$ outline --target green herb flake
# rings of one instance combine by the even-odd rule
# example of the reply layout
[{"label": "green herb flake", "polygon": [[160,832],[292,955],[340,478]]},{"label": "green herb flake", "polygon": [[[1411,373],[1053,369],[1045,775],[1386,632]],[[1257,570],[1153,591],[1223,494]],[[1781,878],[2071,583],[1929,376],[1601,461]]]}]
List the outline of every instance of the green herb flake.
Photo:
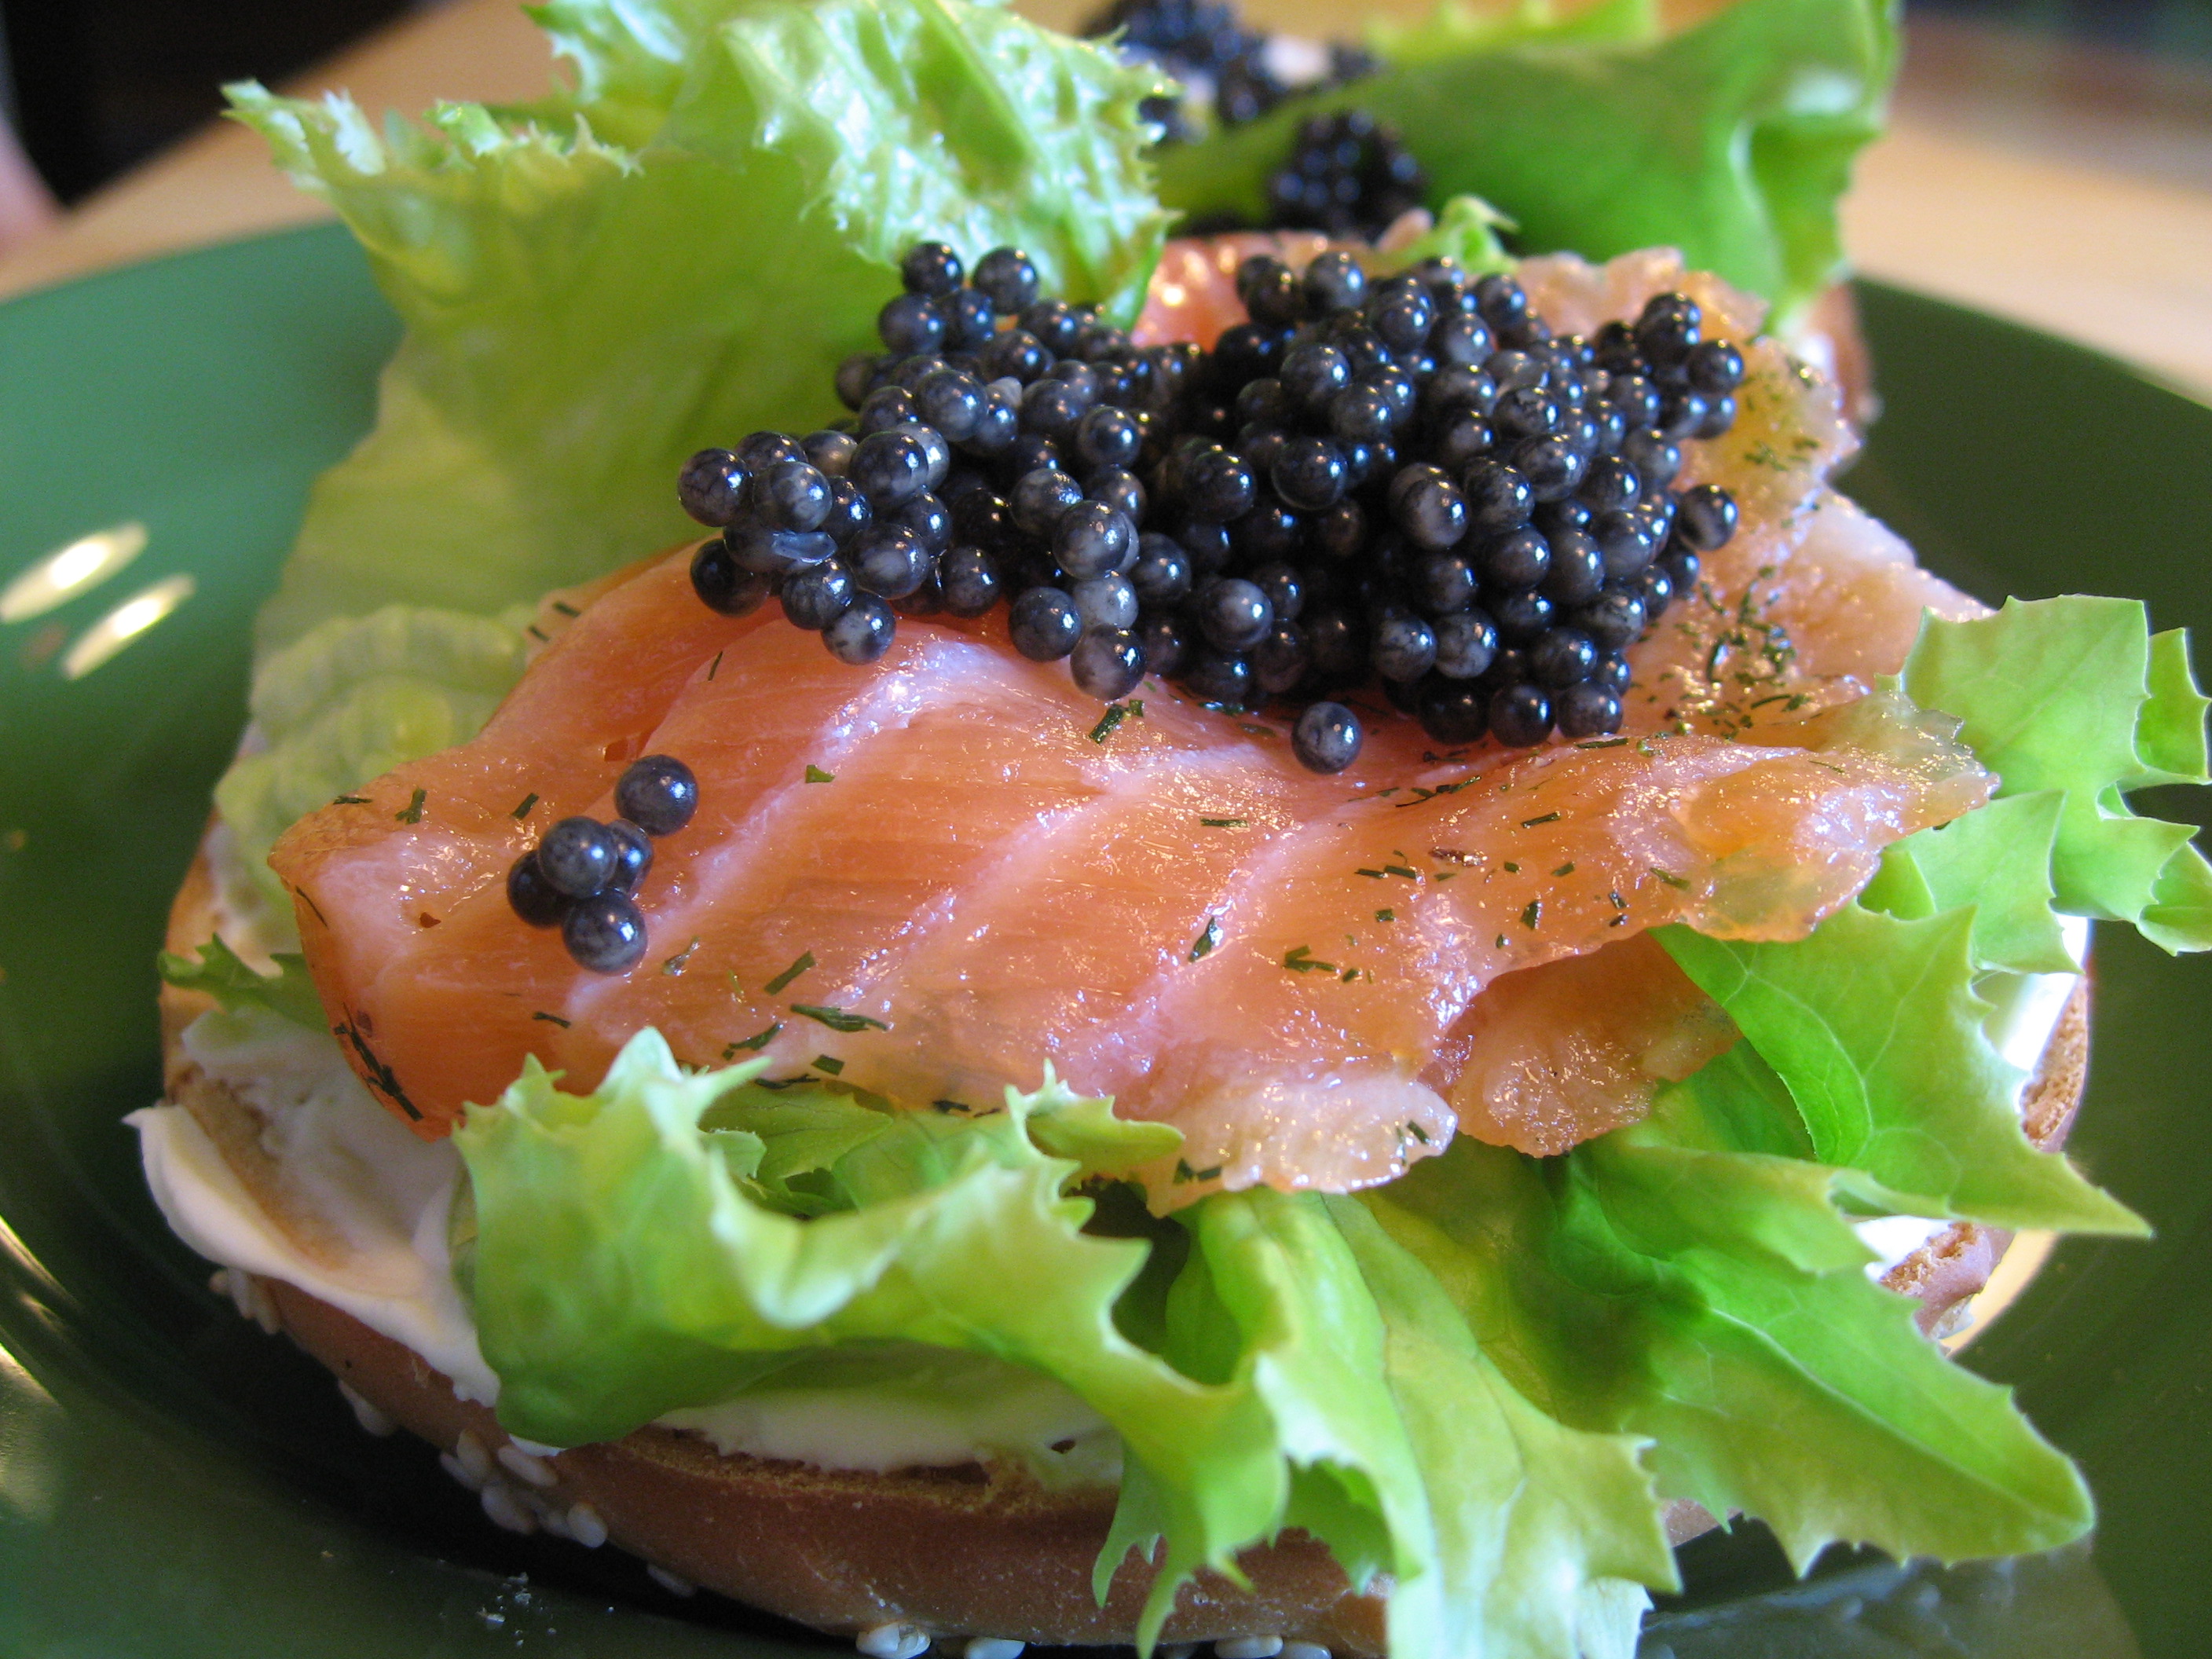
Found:
[{"label": "green herb flake", "polygon": [[838,1031],[849,1034],[870,1029],[886,1030],[892,1029],[887,1023],[868,1017],[848,1012],[834,1006],[793,1004],[790,1012]]},{"label": "green herb flake", "polygon": [[1626,912],[1628,908],[1628,902],[1616,889],[1609,892],[1609,899],[1618,911]]},{"label": "green herb flake", "polygon": [[370,804],[370,798],[363,796],[349,794],[342,794],[333,799],[331,805],[362,805]]},{"label": "green herb flake", "polygon": [[1374,914],[1376,922],[1391,922],[1395,921],[1395,910],[1388,908],[1377,909]]},{"label": "green herb flake", "polygon": [[1190,947],[1188,957],[1188,961],[1194,963],[1211,954],[1219,945],[1224,935],[1217,917],[1209,916],[1202,930]]},{"label": "green herb flake", "polygon": [[1383,867],[1383,873],[1387,875],[1395,875],[1417,881],[1420,879],[1419,872],[1410,867],[1403,865],[1389,865]]},{"label": "green herb flake", "polygon": [[811,784],[828,783],[835,781],[835,775],[811,763],[805,768],[805,782]]},{"label": "green herb flake", "polygon": [[1555,811],[1535,817],[1522,821],[1520,827],[1525,830],[1560,820],[1562,814]]},{"label": "green herb flake", "polygon": [[1601,750],[1626,745],[1632,739],[1625,737],[1618,737],[1610,738],[1577,742],[1574,747],[1582,750]]},{"label": "green herb flake", "polygon": [[939,1097],[930,1102],[932,1109],[942,1114],[953,1115],[974,1115],[975,1109],[968,1103],[956,1099]]},{"label": "green herb flake", "polygon": [[1091,742],[1103,744],[1127,719],[1142,717],[1144,711],[1142,700],[1132,699],[1126,703],[1116,703],[1109,705],[1098,722],[1089,733]]},{"label": "green herb flake", "polygon": [[1502,950],[1507,947],[1509,942],[1506,935],[1502,933],[1497,935],[1494,942],[1497,948]]},{"label": "green herb flake", "polygon": [[1334,975],[1339,971],[1337,964],[1312,957],[1310,946],[1301,945],[1286,953],[1282,965],[1291,971],[1301,973],[1317,972]]},{"label": "green herb flake", "polygon": [[1541,916],[1542,901],[1539,898],[1531,900],[1522,911],[1521,918],[1523,927],[1534,931],[1538,926]]},{"label": "green herb flake", "polygon": [[1665,884],[1679,890],[1688,890],[1692,884],[1685,878],[1655,866],[1649,866],[1649,872]]},{"label": "green herb flake", "polygon": [[1517,862],[1510,861],[1504,861],[1500,866],[1505,872],[1516,874],[1520,872],[1520,866]]},{"label": "green herb flake", "polygon": [[1377,879],[1382,879],[1385,873],[1383,870],[1363,867],[1356,870],[1354,873],[1358,876]]},{"label": "green herb flake", "polygon": [[567,1018],[545,1011],[537,1011],[532,1013],[532,1018],[533,1021],[550,1023],[563,1029],[569,1029],[573,1023]]},{"label": "green herb flake", "polygon": [[844,1068],[844,1062],[841,1060],[824,1054],[818,1054],[811,1063],[814,1068],[831,1076],[840,1075]]},{"label": "green herb flake", "polygon": [[777,995],[803,974],[817,965],[816,959],[809,950],[764,986],[764,995]]},{"label": "green herb flake", "polygon": [[550,602],[550,608],[556,612],[567,617],[574,618],[581,614],[578,609],[562,600],[556,599]]},{"label": "green herb flake", "polygon": [[1407,1132],[1425,1146],[1432,1144],[1431,1137],[1419,1122],[1409,1122],[1407,1126]]},{"label": "green herb flake", "polygon": [[714,680],[724,654],[722,651],[718,651],[709,665],[708,672],[706,678],[708,681]]},{"label": "green herb flake", "polygon": [[1554,878],[1564,878],[1574,872],[1577,866],[1571,860],[1555,869],[1552,873]]},{"label": "green herb flake", "polygon": [[664,959],[659,970],[663,975],[674,976],[682,975],[690,958],[700,942],[698,936],[694,935],[682,951]]},{"label": "green herb flake", "polygon": [[533,792],[527,794],[511,812],[510,817],[518,822],[526,819],[541,798],[537,793]]},{"label": "green herb flake", "polygon": [[1249,821],[1242,817],[1200,817],[1200,823],[1204,827],[1220,828],[1246,827]]},{"label": "green herb flake", "polygon": [[422,820],[427,790],[418,786],[413,792],[408,805],[395,815],[396,821],[410,824],[417,823]]},{"label": "green herb flake", "polygon": [[766,1047],[783,1029],[781,1022],[775,1022],[749,1038],[733,1042],[726,1047],[722,1056],[726,1062],[740,1051],[757,1052]]},{"label": "green herb flake", "polygon": [[1193,1170],[1184,1159],[1178,1158],[1172,1179],[1175,1185],[1215,1180],[1222,1175],[1224,1166],[1218,1164],[1202,1170]]}]

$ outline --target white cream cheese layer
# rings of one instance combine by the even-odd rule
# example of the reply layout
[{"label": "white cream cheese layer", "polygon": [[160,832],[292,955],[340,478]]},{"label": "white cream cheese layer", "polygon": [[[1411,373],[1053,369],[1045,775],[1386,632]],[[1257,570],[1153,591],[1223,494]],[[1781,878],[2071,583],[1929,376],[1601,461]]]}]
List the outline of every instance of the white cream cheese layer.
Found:
[{"label": "white cream cheese layer", "polygon": [[[331,1237],[312,1254],[264,1211],[185,1108],[160,1105],[132,1114],[149,1188],[173,1230],[193,1249],[216,1264],[294,1285],[415,1352],[452,1379],[461,1399],[495,1404],[499,1380],[483,1359],[471,1315],[451,1277],[446,1225],[462,1166],[451,1143],[419,1141],[363,1089],[330,1037],[264,1013],[206,1014],[185,1032],[184,1048],[205,1073],[238,1091],[264,1119],[263,1147],[278,1160],[286,1200],[324,1222]],[[664,1424],[700,1434],[722,1451],[874,1472],[997,1459],[1018,1461],[1056,1485],[1117,1480],[1119,1443],[1097,1413],[1049,1378],[998,1361],[918,1352],[908,1382],[758,1389],[732,1402],[670,1414]]]}]

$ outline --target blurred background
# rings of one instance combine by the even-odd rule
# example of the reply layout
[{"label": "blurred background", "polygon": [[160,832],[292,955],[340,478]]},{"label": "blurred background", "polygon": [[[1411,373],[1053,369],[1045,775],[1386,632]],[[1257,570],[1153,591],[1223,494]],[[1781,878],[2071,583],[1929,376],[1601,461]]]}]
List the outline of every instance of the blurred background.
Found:
[{"label": "blurred background", "polygon": [[[1910,0],[1908,52],[1892,136],[1866,155],[1846,222],[1855,257],[1866,271],[2098,344],[2212,397],[2212,0]],[[546,55],[513,0],[0,0],[0,107],[17,142],[0,129],[0,295],[133,257],[314,217],[319,210],[270,172],[249,134],[213,123],[223,81],[251,76],[298,90],[342,83],[370,108],[419,109],[433,97],[516,98],[543,89]],[[1314,34],[1351,34],[1362,11],[1425,11],[1431,0],[1244,0],[1252,21]],[[1097,9],[1092,0],[1020,0],[1023,9],[1066,27]],[[1662,0],[1686,17],[1717,9],[1726,0]]]}]

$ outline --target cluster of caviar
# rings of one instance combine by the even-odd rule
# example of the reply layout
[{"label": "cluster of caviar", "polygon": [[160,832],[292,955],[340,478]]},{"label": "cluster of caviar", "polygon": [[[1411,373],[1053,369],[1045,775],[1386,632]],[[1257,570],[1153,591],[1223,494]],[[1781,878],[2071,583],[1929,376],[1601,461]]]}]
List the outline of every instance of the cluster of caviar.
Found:
[{"label": "cluster of caviar", "polygon": [[[1267,36],[1243,28],[1233,6],[1222,0],[1116,0],[1088,24],[1083,33],[1095,39],[1117,34],[1124,55],[1153,65],[1199,94],[1221,125],[1237,125],[1263,116],[1291,94],[1338,85],[1375,71],[1375,59],[1359,49],[1335,44],[1328,46],[1328,70],[1320,82],[1294,88],[1285,84],[1270,64]],[[1146,101],[1139,112],[1160,125],[1170,142],[1195,138],[1180,100],[1161,98]]]},{"label": "cluster of caviar", "polygon": [[908,254],[902,293],[878,318],[886,351],[848,358],[837,389],[857,418],[802,439],[768,432],[692,458],[678,484],[685,509],[723,532],[694,554],[694,588],[710,607],[738,615],[779,597],[787,616],[850,663],[874,660],[891,642],[898,613],[980,616],[1006,603],[1013,646],[1036,661],[1069,659],[1076,684],[1106,702],[1127,696],[1148,672],[1176,681],[1206,705],[1250,710],[1279,698],[1300,709],[1293,747],[1314,770],[1339,771],[1357,756],[1364,733],[1343,696],[1375,683],[1440,743],[1524,745],[1616,731],[1630,672],[1625,653],[1735,531],[1736,504],[1716,486],[1674,491],[1684,442],[1728,430],[1744,362],[1732,344],[1703,338],[1700,308],[1680,294],[1655,298],[1633,325],[1610,324],[1594,338],[1554,337],[1510,276],[1471,276],[1448,259],[1372,282],[1349,253],[1331,250],[1299,273],[1266,256],[1246,261],[1237,283],[1250,320],[1224,331],[1211,353],[1188,344],[1139,349],[1085,308],[1040,296],[1035,266],[1013,249],[987,253],[967,285],[953,250],[931,242]]},{"label": "cluster of caviar", "polygon": [[1301,124],[1289,161],[1268,180],[1269,222],[1273,228],[1316,229],[1338,238],[1375,238],[1407,211],[1421,206],[1427,187],[1427,176],[1394,128],[1378,123],[1363,110],[1311,117]]},{"label": "cluster of caviar", "polygon": [[614,792],[618,817],[605,823],[580,815],[560,820],[510,868],[507,882],[509,905],[524,921],[536,927],[559,927],[571,958],[587,970],[610,974],[625,971],[642,958],[647,942],[644,920],[633,896],[653,862],[652,839],[680,830],[696,812],[698,787],[690,768],[670,756],[643,757],[627,769]]}]

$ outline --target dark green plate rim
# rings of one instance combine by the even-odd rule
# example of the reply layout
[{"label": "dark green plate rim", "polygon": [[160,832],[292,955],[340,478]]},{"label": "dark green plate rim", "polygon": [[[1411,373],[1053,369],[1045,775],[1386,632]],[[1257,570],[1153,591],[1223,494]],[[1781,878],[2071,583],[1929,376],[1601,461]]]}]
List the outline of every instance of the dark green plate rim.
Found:
[{"label": "dark green plate rim", "polygon": [[[574,1656],[789,1651],[803,1638],[710,1599],[679,1602],[622,1556],[494,1532],[422,1448],[362,1437],[319,1370],[238,1320],[151,1209],[121,1115],[159,1092],[151,953],[242,713],[250,617],[270,585],[312,478],[364,430],[396,329],[349,238],[325,225],[187,253],[24,296],[0,311],[0,578],[83,532],[136,520],[150,540],[129,571],[44,617],[0,627],[0,1654],[356,1656],[537,1650]],[[2107,929],[2096,950],[2097,1045],[2077,1156],[2160,1229],[2152,1244],[2066,1243],[2024,1299],[1969,1355],[2087,1469],[2104,1515],[2089,1558],[1942,1575],[1844,1563],[1814,1592],[1777,1595],[1773,1556],[1754,1533],[1692,1547],[1692,1594],[1646,1635],[1647,1654],[1845,1654],[1917,1650],[1848,1644],[1916,1617],[1964,1653],[2133,1653],[2115,1609],[2153,1659],[2202,1652],[2195,1588],[2212,1580],[2212,1160],[2197,1130],[2212,1118],[2212,962],[2175,962]],[[1938,301],[1869,283],[1860,293],[1887,409],[1849,484],[1944,574],[1984,596],[2117,590],[2147,599],[2158,625],[2212,629],[2212,410],[2096,354]],[[183,574],[192,597],[106,665],[71,683],[57,668],[67,644],[129,592]],[[2178,791],[2157,810],[2203,823],[2203,805]]]}]

